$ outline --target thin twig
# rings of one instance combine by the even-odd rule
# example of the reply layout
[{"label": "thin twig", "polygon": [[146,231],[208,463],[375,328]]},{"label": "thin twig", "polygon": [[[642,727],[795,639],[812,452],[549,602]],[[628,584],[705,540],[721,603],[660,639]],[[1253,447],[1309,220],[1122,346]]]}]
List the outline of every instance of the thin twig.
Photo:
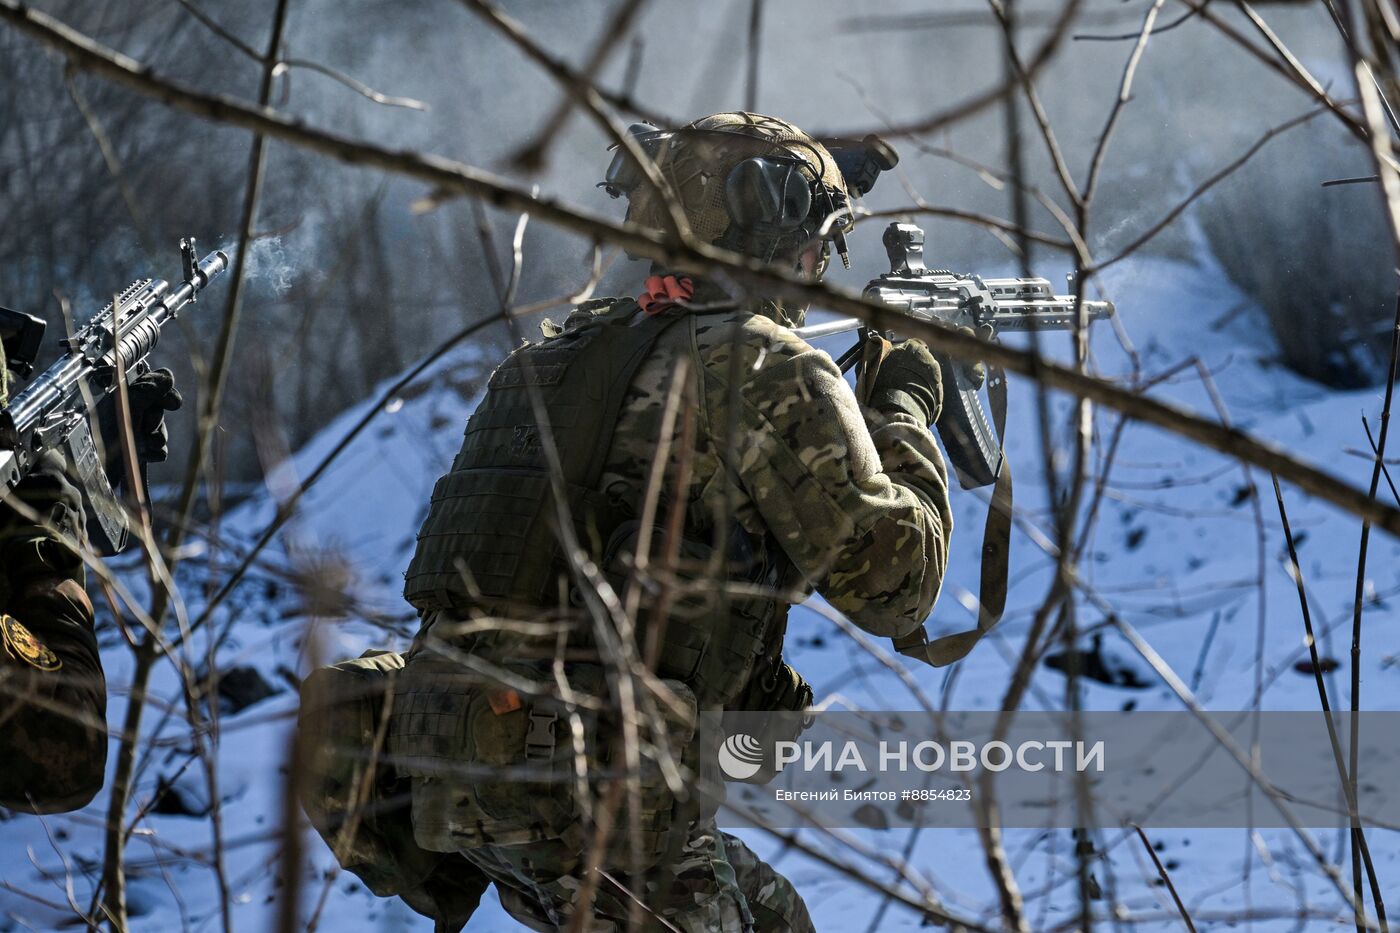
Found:
[{"label": "thin twig", "polygon": [[1242,167],[1270,141],[1279,135],[1304,124],[1329,111],[1325,108],[1317,108],[1269,129],[1240,156],[1210,176],[1193,190],[1185,199],[1179,202],[1160,219],[1110,258],[1098,264],[1092,271],[1099,273],[1134,254],[1169,226],[1202,196]]},{"label": "thin twig", "polygon": [[1273,472],[1307,492],[1357,516],[1366,517],[1391,534],[1400,535],[1400,510],[1379,504],[1361,490],[1293,458],[1278,447],[1189,413],[1175,405],[1148,398],[1057,364],[1035,354],[910,319],[889,308],[705,244],[680,245],[638,226],[618,224],[581,212],[475,168],[440,157],[393,150],[311,128],[272,109],[252,107],[226,97],[204,94],[155,76],[134,61],[109,50],[47,16],[9,0],[0,0],[0,18],[69,56],[81,66],[186,112],[267,134],[350,163],[371,165],[510,208],[526,209],[547,222],[606,241],[679,270],[720,270],[755,290],[861,317],[880,329],[900,331],[925,341],[931,348],[959,358],[979,359],[1037,380],[1052,388],[1074,394]]},{"label": "thin twig", "polygon": [[[1390,475],[1387,465],[1388,461],[1380,457],[1376,442],[1367,419],[1363,413],[1362,422],[1371,450],[1369,457],[1375,458],[1380,463],[1382,474],[1385,478],[1394,500],[1400,503],[1400,493]],[[1358,455],[1366,456],[1357,450]],[[1393,459],[1390,463],[1397,463]],[[1349,447],[1348,452],[1353,452]]]},{"label": "thin twig", "polygon": [[[1361,866],[1357,854],[1364,855],[1366,850],[1355,802],[1358,796],[1359,766],[1362,621],[1370,523],[1363,521],[1358,551],[1351,645],[1351,707],[1349,773],[1349,798],[1353,803],[1351,820],[1354,888],[1357,904],[1361,903]],[[1370,135],[1370,148],[1384,194],[1395,262],[1400,267],[1400,176],[1391,157],[1392,143],[1383,118],[1384,105],[1377,89],[1365,80],[1362,63],[1357,65],[1357,82]],[[1387,443],[1390,415],[1400,357],[1400,292],[1397,293],[1385,389],[1376,448],[1376,457],[1367,492],[1372,499],[1376,498]],[[1372,896],[1381,927],[1388,929],[1379,883],[1373,869],[1369,869]]]},{"label": "thin twig", "polygon": [[[1358,790],[1352,776],[1354,769],[1348,769],[1333,719],[1331,705],[1323,676],[1323,669],[1317,648],[1316,639],[1304,580],[1282,493],[1277,478],[1273,477],[1273,485],[1289,557],[1288,574],[1295,580],[1305,632],[1305,640],[1333,755],[1346,802],[1358,856],[1355,860],[1358,872],[1363,860],[1369,876],[1374,879],[1375,872],[1367,842],[1359,820]],[[1359,904],[1362,897],[1358,877],[1354,882],[1354,896]],[[1365,917],[1357,917],[1357,923],[1361,926]]]},{"label": "thin twig", "polygon": [[690,242],[689,223],[672,188],[651,157],[620,121],[609,112],[602,97],[593,86],[530,37],[521,24],[484,0],[457,0],[463,5],[477,14],[545,71],[587,112],[618,147],[629,156],[652,191],[662,202],[662,218],[669,228],[667,232],[682,242]]},{"label": "thin twig", "polygon": [[413,98],[393,96],[379,92],[349,75],[321,63],[300,59],[277,59],[275,50],[267,55],[258,52],[215,20],[191,0],[175,0],[189,13],[214,34],[254,61],[265,66],[271,64],[274,77],[291,68],[298,68],[313,71],[331,78],[377,104],[421,111],[429,110],[426,104]]},{"label": "thin twig", "polygon": [[990,89],[947,109],[905,122],[886,125],[877,129],[851,127],[839,129],[826,129],[812,134],[818,138],[860,138],[873,131],[892,138],[927,135],[973,117],[1012,94],[1023,81],[1034,79],[1057,54],[1070,27],[1080,12],[1083,0],[1069,0],[1060,12],[1040,45],[1022,65],[1020,77],[1011,77]]},{"label": "thin twig", "polygon": [[1154,864],[1162,881],[1167,887],[1180,914],[1181,918],[1189,933],[1196,933],[1196,929],[1190,915],[1166,869],[1158,857],[1154,848],[1145,833],[1140,826],[1133,826]]},{"label": "thin twig", "polygon": [[[623,0],[602,30],[598,41],[577,76],[577,85],[596,87],[596,79],[617,45],[626,37],[647,0]],[[527,171],[538,171],[544,166],[551,146],[560,136],[578,98],[576,94],[566,93],[555,109],[544,121],[534,140],[521,147],[511,160]]]},{"label": "thin twig", "polygon": [[[1136,31],[1135,32],[1115,34],[1075,34],[1072,38],[1076,41],[1124,41],[1139,40],[1141,33]],[[1197,10],[1191,10],[1176,19],[1152,30],[1151,35],[1156,36],[1172,30],[1184,24],[1197,14]]]},{"label": "thin twig", "polygon": [[404,388],[412,383],[431,365],[467,338],[488,326],[502,320],[502,315],[496,314],[479,321],[451,336],[401,378],[391,385],[326,455],[278,508],[276,515],[257,537],[256,541],[216,594],[207,601],[201,613],[190,625],[191,633],[203,626],[233,590],[237,587],[254,563],[261,552],[283,526],[294,514],[299,501],[354,439],[359,436]]},{"label": "thin twig", "polygon": [[1091,201],[1096,191],[1110,140],[1121,116],[1131,97],[1133,81],[1139,64],[1146,50],[1157,17],[1166,0],[1154,0],[1145,15],[1139,37],[1125,66],[1118,91],[1105,125],[1098,138],[1093,155],[1084,189],[1084,201]]},{"label": "thin twig", "polygon": [[1210,6],[1211,0],[1181,0],[1182,3],[1267,67],[1282,76],[1315,100],[1321,108],[1334,114],[1348,130],[1360,140],[1365,142],[1369,134],[1364,125],[1338,102],[1332,99],[1307,71],[1296,71],[1278,57],[1280,50],[1287,52],[1279,42],[1274,50],[1262,49],[1219,16]]},{"label": "thin twig", "polygon": [[1167,686],[1264,793],[1312,860],[1323,872],[1334,888],[1351,909],[1361,914],[1362,909],[1343,880],[1337,868],[1328,861],[1325,854],[1308,833],[1280,791],[1271,784],[1246,751],[1239,746],[1221,724],[1205,710],[1171,667],[1132,626],[1116,613],[1109,620],[1124,636],[1132,647],[1154,670]]}]

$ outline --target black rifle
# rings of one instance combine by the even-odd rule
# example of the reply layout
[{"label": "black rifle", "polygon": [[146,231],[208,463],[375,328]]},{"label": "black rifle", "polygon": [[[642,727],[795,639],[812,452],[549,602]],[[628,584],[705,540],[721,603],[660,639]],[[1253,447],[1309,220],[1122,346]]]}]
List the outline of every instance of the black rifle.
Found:
[{"label": "black rifle", "polygon": [[[883,237],[892,270],[867,284],[863,297],[876,300],[915,319],[985,332],[1069,330],[1075,326],[1076,310],[1074,296],[1055,296],[1048,281],[1041,278],[990,279],[925,268],[923,260],[924,232],[914,224],[891,223]],[[1002,448],[979,399],[980,385],[972,380],[969,367],[936,353],[945,374],[945,386],[955,390],[945,392],[943,413],[936,425],[940,438],[964,488],[976,488],[994,483],[1002,470]],[[801,328],[795,333],[807,339],[866,328],[863,321],[851,318]],[[1105,318],[1115,313],[1109,301],[1085,300],[1083,304],[1088,321]],[[845,371],[860,358],[860,343],[838,361]]]},{"label": "black rifle", "polygon": [[[218,250],[198,261],[193,238],[180,241],[184,280],[172,288],[168,281],[145,278],[131,284],[72,336],[60,342],[64,355],[23,389],[0,412],[0,498],[5,498],[49,451],[61,451],[68,470],[81,487],[92,546],[101,553],[115,554],[125,545],[127,531],[126,514],[114,495],[93,442],[88,397],[94,406],[118,389],[118,360],[128,384],[151,369],[147,359],[159,340],[161,330],[228,265],[228,257]],[[7,332],[7,366],[22,375],[31,368],[43,326],[37,319],[11,312],[0,317]]]}]

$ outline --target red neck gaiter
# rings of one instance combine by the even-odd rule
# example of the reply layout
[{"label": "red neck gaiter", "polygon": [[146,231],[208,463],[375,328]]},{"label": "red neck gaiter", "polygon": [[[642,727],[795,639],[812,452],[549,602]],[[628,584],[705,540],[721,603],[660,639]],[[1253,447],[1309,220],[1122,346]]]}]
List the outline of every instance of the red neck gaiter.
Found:
[{"label": "red neck gaiter", "polygon": [[684,305],[694,294],[693,280],[688,276],[665,275],[667,276],[650,276],[645,280],[643,292],[635,299],[643,312],[649,316],[656,315],[679,305]]}]

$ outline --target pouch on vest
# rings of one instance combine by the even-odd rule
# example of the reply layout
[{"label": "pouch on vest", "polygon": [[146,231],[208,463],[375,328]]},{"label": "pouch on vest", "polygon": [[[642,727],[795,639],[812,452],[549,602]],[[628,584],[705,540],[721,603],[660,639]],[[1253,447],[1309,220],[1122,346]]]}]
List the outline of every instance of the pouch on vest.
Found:
[{"label": "pouch on vest", "polygon": [[[726,707],[747,681],[762,654],[780,641],[786,626],[787,605],[773,594],[788,563],[776,546],[770,548],[754,540],[736,524],[728,537],[729,555],[715,566],[713,546],[684,536],[679,542],[676,575],[686,583],[701,582],[703,586],[682,586],[673,595],[664,620],[653,619],[644,609],[638,625],[638,639],[646,640],[651,625],[664,625],[656,672],[660,676],[684,681],[692,687],[701,708]],[[601,563],[619,593],[623,592],[642,534],[641,522],[633,520],[619,524],[605,547]],[[655,525],[649,547],[654,559],[665,550],[665,530]],[[729,591],[724,584],[732,582],[759,588],[763,592]],[[706,578],[716,572],[718,579]]]},{"label": "pouch on vest", "polygon": [[[540,684],[541,695],[527,696],[494,679],[465,669],[458,661],[426,650],[414,654],[395,689],[394,720],[390,730],[392,754],[402,773],[412,774],[416,838],[421,847],[437,851],[457,851],[489,845],[516,845],[554,839],[580,852],[589,834],[590,808],[603,791],[602,777],[622,772],[615,717],[579,708],[576,722],[557,696],[550,662],[496,661],[515,683]],[[643,753],[639,779],[641,790],[637,814],[645,851],[661,851],[670,829],[676,800],[656,755]],[[658,703],[665,718],[670,759],[687,762],[694,735],[697,708],[692,690],[678,681],[663,680],[683,707],[683,716]],[[571,693],[609,700],[606,670],[597,664],[571,663],[565,667]],[[613,825],[630,826],[626,800]]]},{"label": "pouch on vest", "polygon": [[426,851],[415,844],[412,821],[410,783],[389,762],[386,745],[394,681],[405,663],[401,655],[385,651],[368,651],[364,656],[316,670],[302,682],[297,764],[299,798],[307,816],[343,868],[357,876],[379,897],[398,896],[415,911],[435,920],[435,931],[457,931],[466,926],[490,880],[460,854]]}]

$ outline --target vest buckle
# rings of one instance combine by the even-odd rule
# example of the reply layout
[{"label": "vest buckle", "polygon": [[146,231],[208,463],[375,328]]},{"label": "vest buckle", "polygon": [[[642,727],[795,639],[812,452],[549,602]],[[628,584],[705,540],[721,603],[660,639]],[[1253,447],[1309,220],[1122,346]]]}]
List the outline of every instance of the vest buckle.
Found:
[{"label": "vest buckle", "polygon": [[525,737],[525,759],[527,763],[538,764],[546,764],[552,762],[556,745],[555,726],[559,718],[556,712],[543,712],[532,709],[529,715],[527,730]]}]

